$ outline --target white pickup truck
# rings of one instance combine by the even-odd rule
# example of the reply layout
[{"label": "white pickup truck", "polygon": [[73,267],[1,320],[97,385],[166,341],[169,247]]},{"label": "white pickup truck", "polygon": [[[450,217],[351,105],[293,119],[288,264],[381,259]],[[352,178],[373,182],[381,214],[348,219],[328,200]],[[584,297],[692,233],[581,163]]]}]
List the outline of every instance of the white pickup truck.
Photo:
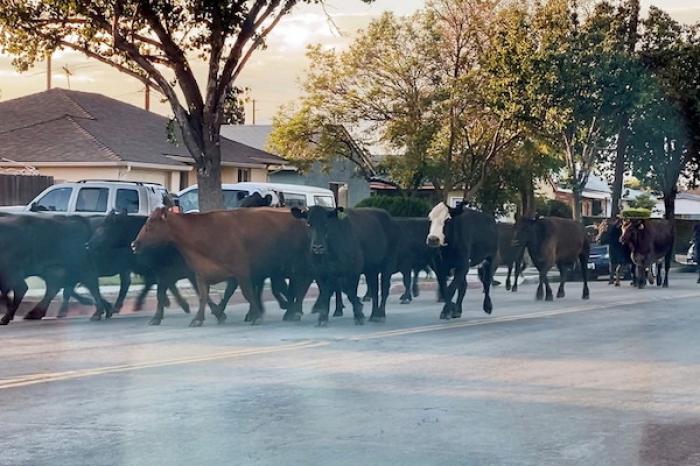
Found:
[{"label": "white pickup truck", "polygon": [[163,205],[163,196],[168,194],[166,188],[161,185],[153,183],[105,180],[83,180],[76,182],[70,182],[53,185],[45,190],[26,206],[14,206],[0,208],[0,212],[18,213],[27,212],[46,212],[59,214],[92,215],[106,214],[112,210],[125,211],[130,214],[148,215],[156,208]]}]

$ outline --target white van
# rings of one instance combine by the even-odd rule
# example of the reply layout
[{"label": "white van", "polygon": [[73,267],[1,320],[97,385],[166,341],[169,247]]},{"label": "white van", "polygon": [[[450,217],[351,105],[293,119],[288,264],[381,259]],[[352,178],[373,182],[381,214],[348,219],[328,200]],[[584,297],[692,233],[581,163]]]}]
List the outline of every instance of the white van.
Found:
[{"label": "white van", "polygon": [[[233,184],[222,184],[225,209],[237,209],[241,199],[256,192],[263,196],[270,194],[272,198],[272,206],[278,207],[283,205],[289,208],[295,207],[306,208],[313,206],[336,207],[334,194],[330,189],[300,185],[273,183],[242,182]],[[198,195],[198,185],[193,185],[177,193],[182,212],[199,212]]]}]

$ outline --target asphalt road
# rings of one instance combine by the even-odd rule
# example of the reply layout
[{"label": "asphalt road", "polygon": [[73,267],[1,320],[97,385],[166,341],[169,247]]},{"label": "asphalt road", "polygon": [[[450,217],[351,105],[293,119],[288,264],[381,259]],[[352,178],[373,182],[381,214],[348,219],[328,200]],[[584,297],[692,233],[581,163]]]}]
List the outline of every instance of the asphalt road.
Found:
[{"label": "asphalt road", "polygon": [[245,305],[230,306],[228,323],[218,327],[210,317],[203,328],[187,328],[190,318],[173,309],[160,327],[146,326],[147,316],[130,315],[96,323],[83,318],[14,323],[1,330],[3,362],[0,366],[0,465],[368,465],[699,465],[700,457],[700,289],[693,275],[672,275],[670,289],[592,286],[590,302],[580,300],[580,283],[567,285],[569,296],[551,303],[534,302],[534,285],[523,286],[517,295],[497,288],[492,317],[480,312],[481,291],[469,293],[464,318],[443,323],[432,291],[405,307],[392,298],[387,323],[355,327],[350,316],[333,319],[329,328],[315,328],[315,316],[308,315],[299,323],[281,323],[281,311],[269,304],[266,324],[252,328],[242,322]]}]

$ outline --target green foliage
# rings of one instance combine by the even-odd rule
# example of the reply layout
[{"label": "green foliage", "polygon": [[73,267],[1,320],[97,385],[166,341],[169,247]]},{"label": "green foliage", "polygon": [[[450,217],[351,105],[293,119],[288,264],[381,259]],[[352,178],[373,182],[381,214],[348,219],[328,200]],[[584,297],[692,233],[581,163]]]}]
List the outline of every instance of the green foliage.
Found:
[{"label": "green foliage", "polygon": [[630,208],[635,209],[645,209],[650,211],[656,208],[657,200],[647,193],[642,193],[635,199],[630,200],[628,203]]},{"label": "green foliage", "polygon": [[643,208],[630,208],[622,210],[622,217],[626,219],[643,219],[650,218],[651,214],[651,210]]},{"label": "green foliage", "polygon": [[573,212],[571,206],[568,204],[559,200],[536,197],[535,202],[535,207],[536,213],[542,216],[569,218],[573,218]]},{"label": "green foliage", "polygon": [[395,217],[427,217],[432,207],[430,203],[423,199],[413,197],[391,196],[373,196],[364,199],[357,204],[357,207],[371,207],[380,208],[385,210]]}]

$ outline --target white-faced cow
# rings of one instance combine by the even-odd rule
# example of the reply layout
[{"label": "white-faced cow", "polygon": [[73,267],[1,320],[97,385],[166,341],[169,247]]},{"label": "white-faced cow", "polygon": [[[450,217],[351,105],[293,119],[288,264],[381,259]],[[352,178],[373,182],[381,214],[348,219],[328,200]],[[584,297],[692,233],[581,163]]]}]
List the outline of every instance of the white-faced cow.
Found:
[{"label": "white-faced cow", "polygon": [[[483,311],[489,314],[493,311],[490,293],[498,247],[498,233],[495,220],[478,211],[466,208],[461,204],[456,208],[450,208],[444,203],[439,203],[429,213],[430,227],[425,243],[436,250],[433,268],[437,276],[441,295],[445,302],[440,318],[445,319],[462,317],[462,302],[466,293],[467,285],[466,279],[470,266],[481,266],[480,278],[484,288]],[[454,278],[448,286],[447,281],[451,271],[454,271]],[[456,290],[458,294],[455,302],[452,301]]]}]

